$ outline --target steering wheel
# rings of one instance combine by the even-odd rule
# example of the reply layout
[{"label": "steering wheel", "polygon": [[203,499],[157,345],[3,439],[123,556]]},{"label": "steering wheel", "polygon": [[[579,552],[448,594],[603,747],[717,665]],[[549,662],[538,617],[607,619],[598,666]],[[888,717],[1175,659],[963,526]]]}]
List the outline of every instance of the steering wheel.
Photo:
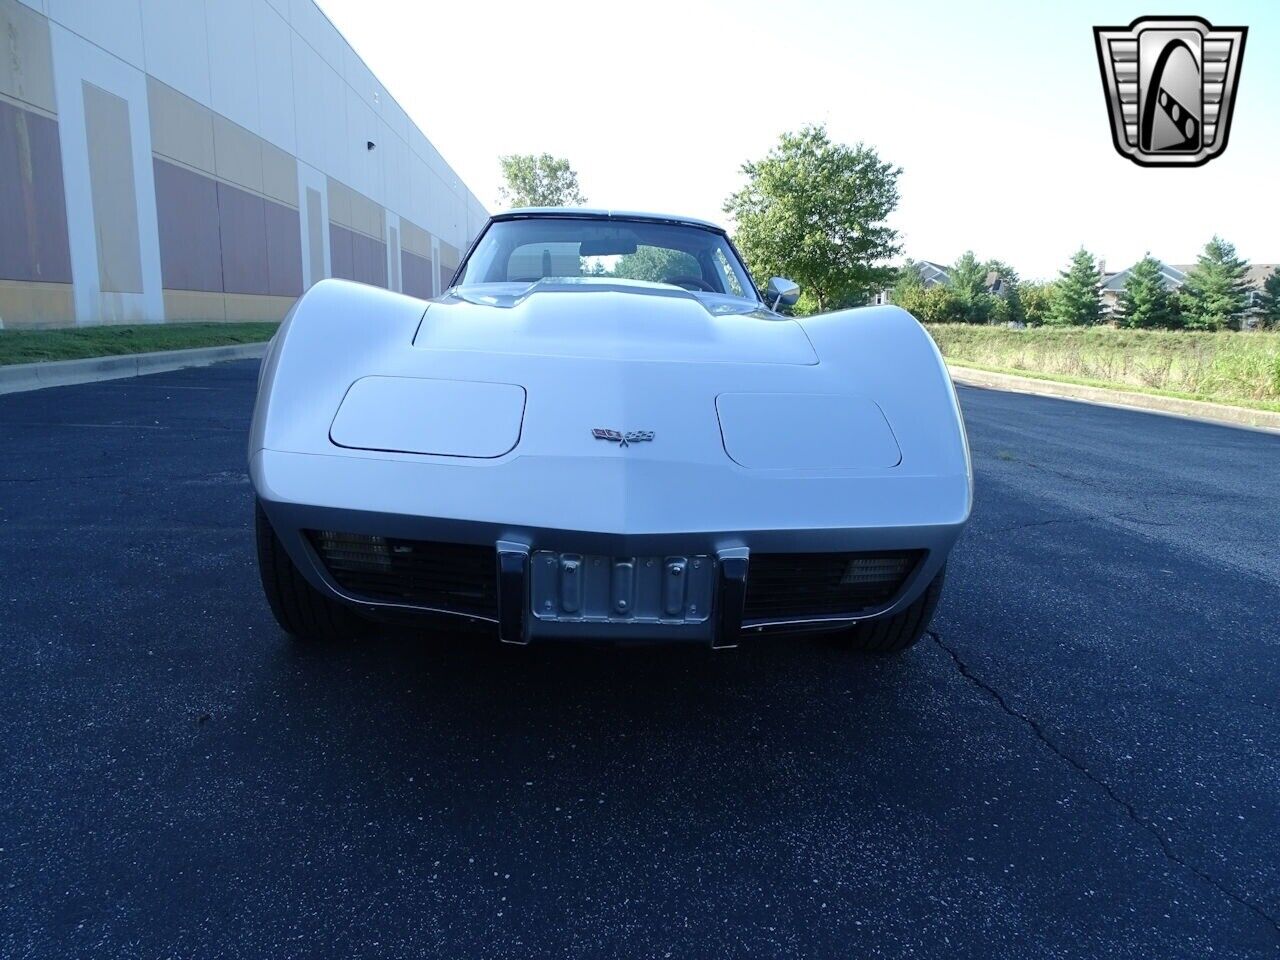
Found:
[{"label": "steering wheel", "polygon": [[663,282],[670,284],[688,288],[692,287],[705,292],[716,293],[714,287],[701,278],[690,275],[680,275],[667,278]]}]

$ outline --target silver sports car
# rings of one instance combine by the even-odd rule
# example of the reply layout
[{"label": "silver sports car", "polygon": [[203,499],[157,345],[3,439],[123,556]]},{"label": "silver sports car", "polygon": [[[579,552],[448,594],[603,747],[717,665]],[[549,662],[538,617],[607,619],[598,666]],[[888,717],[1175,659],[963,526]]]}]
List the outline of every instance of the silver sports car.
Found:
[{"label": "silver sports car", "polygon": [[896,652],[921,636],[939,599],[947,557],[971,511],[971,470],[963,423],[949,375],[930,337],[908,313],[888,305],[793,319],[778,312],[799,296],[796,285],[775,277],[761,297],[723,228],[684,217],[569,209],[526,209],[494,216],[480,233],[444,294],[428,303],[361,284],[324,280],[302,296],[272,341],[262,368],[249,448],[262,582],[276,619],[293,636],[329,638],[356,634],[378,619],[439,618],[482,625],[512,645],[552,638],[628,641],[685,640],[723,649],[763,631],[839,630],[858,649]]}]

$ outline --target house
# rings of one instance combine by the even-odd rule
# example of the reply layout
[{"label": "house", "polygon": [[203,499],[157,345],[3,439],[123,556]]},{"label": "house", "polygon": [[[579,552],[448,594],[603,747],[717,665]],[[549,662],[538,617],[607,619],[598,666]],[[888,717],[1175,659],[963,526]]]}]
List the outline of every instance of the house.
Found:
[{"label": "house", "polygon": [[[913,261],[919,272],[922,284],[926,288],[950,284],[950,268],[933,261]],[[988,271],[985,281],[986,291],[1003,297],[1006,292],[1004,280],[996,271]],[[882,289],[873,295],[870,305],[883,305],[891,303],[891,289]]]},{"label": "house", "polygon": [[[1132,267],[1113,273],[1106,273],[1104,263],[1100,263],[1099,267],[1103,277],[1101,288],[1104,318],[1109,319],[1115,311]],[[1250,312],[1246,315],[1242,325],[1244,329],[1252,329],[1256,324],[1256,302],[1267,278],[1280,264],[1251,264],[1244,280],[1249,288]],[[1166,289],[1176,293],[1183,286],[1187,275],[1196,265],[1192,264],[1173,265],[1157,261],[1160,265],[1160,273]]]}]

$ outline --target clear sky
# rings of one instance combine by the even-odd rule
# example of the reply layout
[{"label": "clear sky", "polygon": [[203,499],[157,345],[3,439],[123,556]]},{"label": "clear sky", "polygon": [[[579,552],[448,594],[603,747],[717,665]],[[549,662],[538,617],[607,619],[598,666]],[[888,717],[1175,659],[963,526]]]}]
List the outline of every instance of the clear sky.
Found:
[{"label": "clear sky", "polygon": [[[1280,0],[1155,4],[1060,2],[878,2],[641,0],[631,2],[320,0],[320,5],[482,202],[496,209],[500,153],[545,152],[570,158],[591,205],[684,213],[723,222],[722,201],[741,183],[740,164],[765,153],[781,131],[820,121],[843,142],[865,141],[904,170],[895,225],[911,257],[949,263],[966,249],[1008,261],[1026,278],[1052,276],[1081,243],[1118,270],[1148,251],[1169,263],[1191,262],[1209,236],[1219,232],[1254,262],[1280,262]],[[1198,169],[1143,169],[1118,156],[1111,143],[1091,26],[1125,24],[1140,15],[1196,13],[1216,24],[1250,27],[1229,146],[1221,157]]]}]

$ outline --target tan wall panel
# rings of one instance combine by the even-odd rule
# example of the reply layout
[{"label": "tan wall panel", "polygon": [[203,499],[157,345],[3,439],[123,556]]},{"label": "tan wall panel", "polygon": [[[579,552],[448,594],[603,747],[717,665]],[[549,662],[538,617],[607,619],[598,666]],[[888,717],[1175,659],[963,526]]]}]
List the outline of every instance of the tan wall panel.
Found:
[{"label": "tan wall panel", "polygon": [[264,295],[226,294],[226,320],[231,321],[281,321],[295,301],[296,297],[283,297]]},{"label": "tan wall panel", "polygon": [[0,93],[50,113],[56,113],[49,26],[46,18],[17,0],[0,0]]},{"label": "tan wall panel", "polygon": [[218,293],[164,290],[164,319],[169,322],[194,321],[226,321],[225,294]]},{"label": "tan wall panel", "polygon": [[218,177],[230,183],[245,187],[259,194],[263,193],[263,166],[262,143],[258,137],[217,113],[213,117],[215,172]]},{"label": "tan wall panel", "polygon": [[88,82],[82,81],[92,203],[97,244],[100,290],[105,293],[143,293],[131,133],[128,104],[125,100]]},{"label": "tan wall panel", "polygon": [[360,193],[353,192],[352,220],[352,228],[371,237],[381,240],[385,239],[385,209]]},{"label": "tan wall panel", "polygon": [[148,98],[151,130],[152,148],[155,153],[210,174],[215,172],[213,116],[209,109],[153,78],[148,76]]},{"label": "tan wall panel", "polygon": [[452,270],[457,268],[460,259],[459,252],[456,248],[442,241],[439,244],[439,256],[441,269],[447,269]]},{"label": "tan wall panel", "polygon": [[7,330],[75,326],[72,288],[70,284],[46,283],[0,280],[0,325]]},{"label": "tan wall panel", "polygon": [[428,233],[411,222],[401,218],[401,241],[402,249],[418,256],[430,259],[431,255],[431,239]]},{"label": "tan wall panel", "polygon": [[261,145],[263,170],[263,193],[268,197],[296,208],[299,206],[297,161],[293,156],[269,143],[263,141]]},{"label": "tan wall panel", "polygon": [[331,222],[350,229],[353,227],[352,218],[352,212],[353,192],[339,181],[328,177],[328,204],[329,218]]}]

